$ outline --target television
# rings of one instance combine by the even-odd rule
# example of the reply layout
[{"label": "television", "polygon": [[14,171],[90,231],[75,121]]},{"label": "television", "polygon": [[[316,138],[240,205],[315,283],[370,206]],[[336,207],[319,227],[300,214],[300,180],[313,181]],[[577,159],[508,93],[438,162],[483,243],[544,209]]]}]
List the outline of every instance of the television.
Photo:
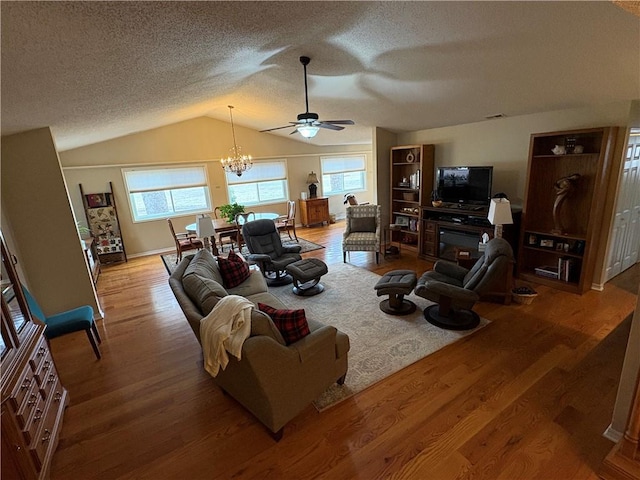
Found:
[{"label": "television", "polygon": [[491,197],[493,167],[489,166],[457,166],[455,167],[438,167],[436,177],[436,188],[443,202],[448,203],[475,205],[488,205]]}]

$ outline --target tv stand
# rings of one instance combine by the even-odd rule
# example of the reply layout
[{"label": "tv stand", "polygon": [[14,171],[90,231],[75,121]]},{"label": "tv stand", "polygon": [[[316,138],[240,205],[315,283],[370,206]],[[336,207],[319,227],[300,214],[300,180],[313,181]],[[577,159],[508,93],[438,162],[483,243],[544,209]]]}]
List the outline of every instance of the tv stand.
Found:
[{"label": "tv stand", "polygon": [[[477,247],[484,232],[493,238],[494,226],[487,220],[488,208],[487,204],[483,206],[463,204],[446,203],[439,207],[422,207],[421,211],[422,233],[422,241],[420,247],[420,256],[433,261],[440,259],[455,261],[455,252],[460,248],[471,251],[471,258],[479,258],[481,254]],[[512,207],[513,225],[504,225],[503,236],[511,245],[516,256],[521,211]]]}]

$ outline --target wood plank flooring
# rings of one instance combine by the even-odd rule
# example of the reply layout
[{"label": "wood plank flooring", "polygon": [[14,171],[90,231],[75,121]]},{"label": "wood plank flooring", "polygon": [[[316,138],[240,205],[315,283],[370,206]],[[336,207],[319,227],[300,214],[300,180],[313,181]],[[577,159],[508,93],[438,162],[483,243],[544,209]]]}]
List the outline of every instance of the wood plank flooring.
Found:
[{"label": "wood plank flooring", "polygon": [[[342,403],[319,414],[311,405],[285,427],[283,440],[277,444],[251,414],[217,388],[203,368],[200,348],[169,288],[167,272],[157,254],[103,268],[97,287],[106,318],[99,323],[103,358],[97,362],[83,332],[54,339],[51,343],[59,374],[71,397],[51,473],[51,479],[378,479],[594,479],[602,461],[614,444],[601,435],[610,422],[638,285],[638,265],[607,284],[603,292],[591,291],[579,296],[536,285],[539,295],[531,305],[480,302],[474,310],[493,322],[486,328],[425,358]],[[298,235],[327,247],[304,255],[323,259],[329,265],[342,262],[341,241],[343,222],[327,227],[301,228]],[[393,269],[409,268],[421,273],[432,265],[406,254],[375,263],[374,255],[352,252],[350,263],[380,274]]]}]

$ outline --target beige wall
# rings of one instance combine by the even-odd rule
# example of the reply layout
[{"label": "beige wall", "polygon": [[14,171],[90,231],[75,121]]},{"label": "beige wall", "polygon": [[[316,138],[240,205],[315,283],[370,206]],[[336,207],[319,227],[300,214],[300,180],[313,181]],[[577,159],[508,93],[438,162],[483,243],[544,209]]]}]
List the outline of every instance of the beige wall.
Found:
[{"label": "beige wall", "polygon": [[390,222],[390,197],[391,193],[390,182],[391,169],[390,164],[390,151],[391,147],[399,145],[396,134],[381,128],[376,128],[374,134],[374,151],[376,156],[377,186],[377,203],[381,205],[381,216],[383,224]]},{"label": "beige wall", "polygon": [[91,305],[97,317],[101,314],[76,227],[58,157],[49,128],[43,128],[14,135],[2,137],[2,216],[7,224],[2,226],[9,229],[12,242],[18,251],[13,251],[19,258],[23,279],[37,299],[44,312],[48,315],[86,304]]},{"label": "beige wall", "polygon": [[[80,220],[86,221],[78,184],[82,184],[85,193],[103,192],[112,181],[127,255],[133,256],[169,250],[175,248],[165,220],[133,223],[121,173],[122,167],[196,163],[206,163],[214,206],[227,203],[226,184],[218,159],[228,155],[232,142],[230,124],[206,117],[194,119],[60,153],[60,159],[69,189],[74,211]],[[244,153],[251,154],[254,160],[284,158],[287,162],[290,199],[298,199],[301,191],[307,191],[306,178],[310,171],[320,172],[320,157],[325,154],[366,153],[368,163],[367,180],[368,191],[357,194],[364,201],[372,201],[375,197],[374,168],[370,145],[321,147],[236,126],[236,138]],[[344,206],[340,195],[328,198],[330,211],[339,217],[344,215]],[[256,211],[273,211],[285,215],[285,203],[280,204],[251,207]],[[194,222],[194,215],[174,219],[174,225],[177,230],[183,230],[186,225]],[[320,187],[318,194],[323,194]]]},{"label": "beige wall", "polygon": [[435,166],[470,165],[490,165],[494,166],[493,193],[505,192],[513,204],[521,204],[524,197],[530,135],[536,133],[549,132],[583,128],[627,125],[629,115],[630,101],[588,108],[565,110],[491,120],[481,122],[398,134],[399,144],[435,144]]}]

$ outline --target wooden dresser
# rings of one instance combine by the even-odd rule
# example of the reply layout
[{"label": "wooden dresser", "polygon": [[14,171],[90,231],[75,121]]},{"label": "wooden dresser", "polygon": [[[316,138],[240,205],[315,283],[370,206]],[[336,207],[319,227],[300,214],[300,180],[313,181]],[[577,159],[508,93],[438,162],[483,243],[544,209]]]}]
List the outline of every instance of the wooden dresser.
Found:
[{"label": "wooden dresser", "polygon": [[303,226],[307,227],[311,225],[326,222],[328,225],[330,222],[328,198],[311,198],[307,199],[299,199],[301,222]]},{"label": "wooden dresser", "polygon": [[2,305],[1,368],[1,392],[2,397],[1,412],[1,478],[6,479],[39,479],[48,478],[50,464],[57,445],[62,425],[64,410],[68,403],[68,393],[61,383],[46,340],[43,334],[45,326],[32,318],[21,290],[18,276],[14,266],[15,258],[7,249],[2,237]]}]

